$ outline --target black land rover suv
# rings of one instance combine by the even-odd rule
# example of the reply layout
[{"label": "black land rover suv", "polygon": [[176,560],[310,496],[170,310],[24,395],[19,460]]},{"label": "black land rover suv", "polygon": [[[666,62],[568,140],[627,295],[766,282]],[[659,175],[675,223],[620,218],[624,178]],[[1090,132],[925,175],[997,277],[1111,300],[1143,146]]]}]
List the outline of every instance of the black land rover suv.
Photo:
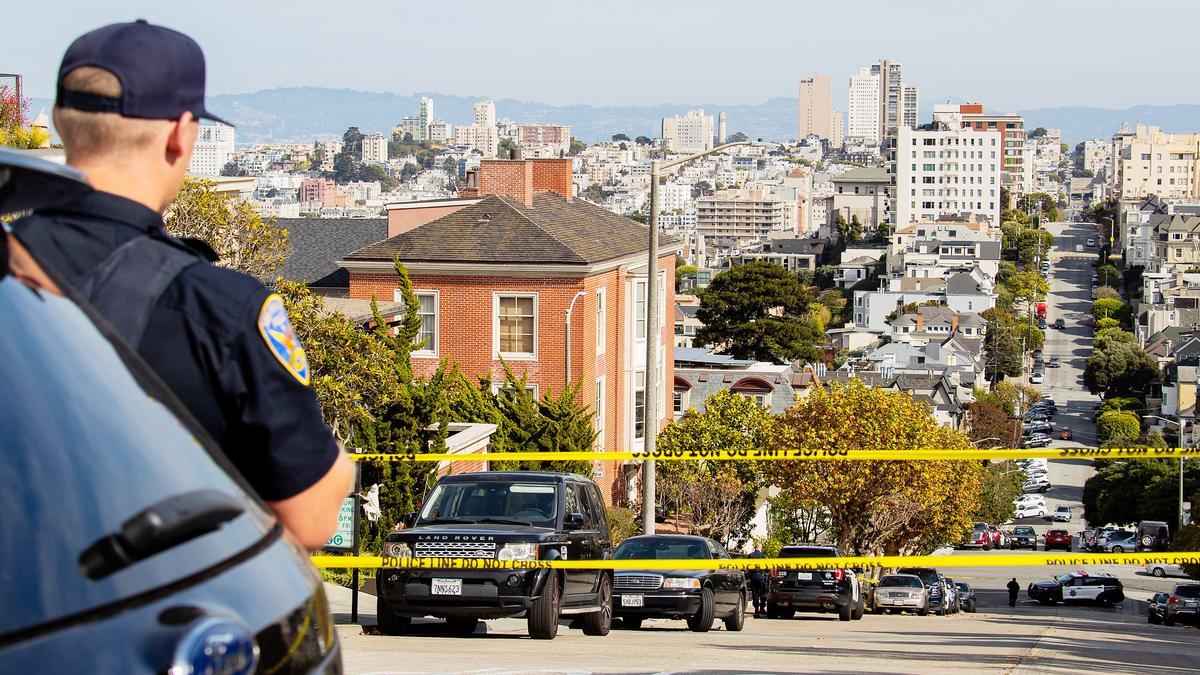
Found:
[{"label": "black land rover suv", "polygon": [[[767,611],[770,618],[793,618],[797,610],[821,612],[837,612],[841,621],[858,620],[863,617],[864,605],[855,571],[843,568],[830,568],[811,570],[772,570],[769,579],[767,599]],[[791,558],[840,557],[835,546],[818,544],[803,544],[783,547],[777,557]]]},{"label": "black land rover suv", "polygon": [[[601,494],[593,480],[574,474],[535,472],[483,472],[446,476],[437,483],[409,529],[387,535],[384,545],[384,558],[461,558],[511,561],[596,560],[612,558],[612,545]],[[526,615],[531,638],[554,639],[561,615],[580,615],[580,626],[587,635],[606,635],[611,628],[613,577],[611,571],[564,569],[505,569],[501,570],[431,569],[397,569],[384,566],[377,575],[377,611],[379,630],[385,634],[400,634],[408,628],[413,617],[433,616],[446,618],[451,633],[471,634],[479,619]]]}]

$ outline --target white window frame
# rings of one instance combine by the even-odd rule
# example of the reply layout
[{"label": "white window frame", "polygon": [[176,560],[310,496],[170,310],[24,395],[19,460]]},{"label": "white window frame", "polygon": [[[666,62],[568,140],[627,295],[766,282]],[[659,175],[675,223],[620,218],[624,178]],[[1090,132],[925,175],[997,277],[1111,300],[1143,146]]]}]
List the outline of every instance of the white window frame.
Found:
[{"label": "white window frame", "polygon": [[602,288],[596,290],[596,354],[600,355],[605,353],[606,349],[607,323],[607,306],[606,289]]},{"label": "white window frame", "polygon": [[[539,388],[538,384],[534,382],[526,383],[526,392],[530,392],[535,400],[540,400],[539,393]],[[502,390],[507,388],[504,382],[496,381],[491,382],[491,390],[494,395],[500,394]]]},{"label": "white window frame", "polygon": [[603,450],[605,446],[606,416],[606,381],[605,377],[601,375],[596,378],[595,385],[595,403],[593,407],[593,426],[596,436],[595,447],[600,450]]},{"label": "white window frame", "polygon": [[[432,348],[428,345],[424,349],[418,350],[414,350],[411,355],[417,358],[437,358],[439,353],[440,337],[440,290],[427,290],[413,289],[413,293],[419,298],[423,295],[432,295],[434,299],[434,312],[433,316],[434,324]],[[399,288],[394,291],[394,301],[400,303],[404,302],[402,292]]]},{"label": "white window frame", "polygon": [[[644,278],[636,278],[632,280],[633,286],[633,318],[634,338],[635,342],[640,342],[645,340],[648,332],[646,329],[646,305],[648,293],[648,279]],[[638,298],[639,287],[645,294],[640,301]]]},{"label": "white window frame", "polygon": [[[493,341],[493,353],[495,358],[503,358],[507,360],[519,360],[534,361],[538,359],[539,326],[539,294],[535,292],[505,291],[494,291],[492,307]],[[500,321],[499,306],[501,298],[533,298],[533,352],[501,352],[500,347],[500,334],[499,325]]]},{"label": "white window frame", "polygon": [[[645,438],[645,433],[648,426],[648,422],[645,418],[645,410],[646,398],[645,394],[646,388],[645,370],[638,370],[633,372],[633,386],[631,391],[632,395],[630,399],[632,408],[630,419],[632,435],[635,442],[644,442]],[[637,396],[640,389],[642,396],[642,413],[643,417],[642,432],[641,436],[638,435],[637,426],[637,409],[638,411]],[[639,388],[639,378],[642,382]]]},{"label": "white window frame", "polygon": [[[680,419],[689,408],[690,400],[690,390],[673,390],[673,398],[672,402],[673,412],[674,419]],[[678,397],[678,410],[675,409],[675,397]]]}]

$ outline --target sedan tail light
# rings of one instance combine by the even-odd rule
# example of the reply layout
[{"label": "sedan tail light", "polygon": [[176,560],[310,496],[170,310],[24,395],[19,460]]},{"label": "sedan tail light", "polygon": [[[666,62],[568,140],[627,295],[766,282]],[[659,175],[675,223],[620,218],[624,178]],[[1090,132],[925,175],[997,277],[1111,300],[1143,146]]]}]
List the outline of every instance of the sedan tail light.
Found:
[{"label": "sedan tail light", "polygon": [[772,578],[777,578],[781,576],[780,571],[781,570],[775,569],[771,569],[769,572],[769,577]]},{"label": "sedan tail light", "polygon": [[836,581],[840,581],[844,578],[845,574],[845,570],[841,568],[835,569],[835,575],[834,577]]}]

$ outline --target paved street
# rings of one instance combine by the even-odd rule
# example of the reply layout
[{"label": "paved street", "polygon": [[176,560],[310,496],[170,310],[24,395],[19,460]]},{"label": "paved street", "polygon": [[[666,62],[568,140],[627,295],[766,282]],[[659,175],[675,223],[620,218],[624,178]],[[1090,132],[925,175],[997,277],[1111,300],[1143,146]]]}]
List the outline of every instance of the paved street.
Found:
[{"label": "paved street", "polygon": [[[961,672],[967,667],[986,672],[1023,673],[1096,671],[1154,673],[1194,673],[1200,634],[1195,628],[1148,626],[1143,615],[1125,609],[1057,608],[1024,605],[1010,610],[1000,590],[980,594],[980,613],[946,616],[867,616],[860,622],[841,623],[829,615],[800,615],[794,620],[748,619],[745,631],[731,634],[722,628],[705,634],[689,633],[682,621],[648,621],[640,631],[613,630],[607,637],[585,637],[581,631],[563,628],[556,640],[545,642],[526,639],[524,620],[487,621],[469,638],[450,637],[433,621],[417,626],[414,635],[395,637],[372,635],[373,611],[364,611],[359,620],[369,628],[344,623],[338,627],[347,673],[429,673],[452,672],[501,673],[556,672],[656,673],[661,672],[857,672],[900,673]],[[347,622],[348,590],[333,588],[333,605],[338,621]],[[373,598],[363,595],[364,605],[373,608]]]}]

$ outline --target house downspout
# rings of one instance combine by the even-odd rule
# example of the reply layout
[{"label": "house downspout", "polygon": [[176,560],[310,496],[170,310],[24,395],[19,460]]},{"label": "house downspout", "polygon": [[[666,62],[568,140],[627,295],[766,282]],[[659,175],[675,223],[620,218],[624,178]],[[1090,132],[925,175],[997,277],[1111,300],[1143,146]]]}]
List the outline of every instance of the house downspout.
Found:
[{"label": "house downspout", "polygon": [[574,306],[577,300],[586,295],[586,291],[580,290],[573,297],[565,315],[565,387],[570,387],[572,379],[571,374],[571,318]]}]

